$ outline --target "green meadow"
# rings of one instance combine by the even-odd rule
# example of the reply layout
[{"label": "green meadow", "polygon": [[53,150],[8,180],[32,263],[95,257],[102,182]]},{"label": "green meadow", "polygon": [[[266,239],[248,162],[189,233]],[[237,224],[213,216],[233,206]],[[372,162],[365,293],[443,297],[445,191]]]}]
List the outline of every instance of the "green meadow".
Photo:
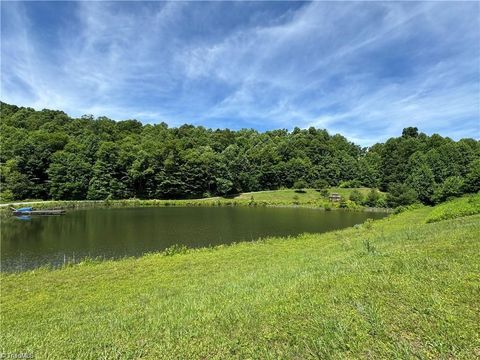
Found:
[{"label": "green meadow", "polygon": [[[323,234],[306,234],[292,238],[271,238],[249,243],[194,250],[168,251],[136,258],[102,262],[89,261],[55,270],[45,268],[16,274],[1,274],[1,352],[6,353],[28,353],[38,358],[65,359],[173,359],[256,359],[361,358],[475,359],[480,357],[480,235],[480,210],[477,206],[479,195],[454,200],[435,207],[418,207],[352,228]],[[474,210],[466,212],[460,210],[470,205]]]},{"label": "green meadow", "polygon": [[[180,199],[172,200],[150,199],[99,200],[99,201],[88,200],[70,201],[54,200],[45,201],[37,200],[25,201],[25,203],[38,209],[62,208],[67,209],[97,207],[132,207],[155,206],[298,206],[331,209],[339,208],[341,206],[339,202],[333,202],[329,200],[328,194],[337,193],[341,196],[344,201],[342,206],[348,209],[357,210],[364,210],[365,206],[361,205],[349,200],[350,195],[354,190],[360,193],[366,198],[371,189],[369,188],[346,188],[332,187],[327,189],[325,195],[315,189],[308,188],[299,190],[287,189],[263,191],[244,193],[233,195],[226,197],[213,197],[194,199]],[[5,203],[2,209],[5,214],[9,212],[9,204]],[[380,199],[385,199],[385,193],[376,190]],[[20,207],[23,202],[18,202],[16,207]]]},{"label": "green meadow", "polygon": [[[334,207],[338,207],[338,203],[332,203],[328,201],[328,196],[323,196],[320,191],[313,189],[303,189],[299,190],[291,189],[283,189],[281,190],[274,190],[244,193],[233,197],[233,200],[242,201],[246,201],[248,200],[257,202],[261,204],[284,205],[290,205],[293,203],[300,205],[306,205],[324,207],[332,206]],[[370,188],[348,188],[333,187],[326,189],[327,194],[338,193],[345,201],[345,207],[355,208],[360,206],[349,200],[351,193],[355,190],[361,193],[363,197],[366,197],[371,190]],[[378,196],[385,199],[385,193],[378,191]]]}]

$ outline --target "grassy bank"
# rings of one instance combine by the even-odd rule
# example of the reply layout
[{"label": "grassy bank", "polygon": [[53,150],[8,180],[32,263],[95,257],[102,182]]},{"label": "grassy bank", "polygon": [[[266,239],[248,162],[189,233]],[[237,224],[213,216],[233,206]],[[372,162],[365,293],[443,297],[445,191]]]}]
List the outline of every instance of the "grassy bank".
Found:
[{"label": "grassy bank", "polygon": [[[84,200],[80,201],[32,201],[28,202],[29,206],[33,206],[38,209],[64,208],[67,209],[97,207],[138,207],[161,206],[295,206],[312,207],[328,209],[336,209],[341,205],[337,202],[331,202],[317,191],[313,189],[306,189],[301,191],[290,189],[284,190],[276,190],[244,193],[227,197],[216,197],[197,199],[173,200],[144,200],[136,199],[93,201]],[[338,188],[329,188],[330,193],[339,193],[345,200],[344,205],[347,209],[358,210],[362,210],[366,208],[348,200],[350,193],[356,189]],[[357,188],[365,196],[370,189],[366,188]],[[2,211],[6,212],[8,208],[5,203]],[[382,192],[379,196],[385,196]]]},{"label": "grassy bank", "polygon": [[438,205],[429,215],[425,221],[429,223],[434,222],[461,217],[478,214],[480,214],[480,194],[476,194],[474,195],[466,196],[461,200],[459,200]]},{"label": "grassy bank", "polygon": [[[1,351],[8,353],[32,353],[37,358],[141,358],[158,359],[253,358],[257,359],[304,358],[445,358],[472,359],[480,357],[480,341],[478,327],[480,320],[480,241],[480,215],[461,216],[432,223],[426,222],[436,208],[422,207],[357,227],[319,235],[307,235],[286,239],[273,239],[212,249],[195,250],[171,256],[155,254],[136,259],[81,264],[58,270],[39,270],[17,274],[1,274]],[[448,204],[458,208],[469,199],[460,199]]]}]

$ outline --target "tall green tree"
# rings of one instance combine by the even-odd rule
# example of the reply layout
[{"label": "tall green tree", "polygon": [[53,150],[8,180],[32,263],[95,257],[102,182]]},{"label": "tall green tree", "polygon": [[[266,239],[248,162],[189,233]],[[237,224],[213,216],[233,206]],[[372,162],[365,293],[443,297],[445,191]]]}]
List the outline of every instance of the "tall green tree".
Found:
[{"label": "tall green tree", "polygon": [[2,197],[8,198],[8,200],[19,199],[24,199],[29,197],[31,193],[31,189],[34,184],[28,177],[25,173],[22,173],[18,165],[18,161],[15,159],[10,159],[0,166],[0,170],[1,190],[3,194]]},{"label": "tall green tree", "polygon": [[86,199],[90,180],[92,176],[92,167],[85,158],[81,151],[74,152],[62,151],[57,151],[52,157],[52,161],[49,167],[48,172],[50,183],[50,194],[53,199],[72,200],[81,200]]},{"label": "tall green tree", "polygon": [[464,185],[464,191],[468,193],[474,193],[480,191],[480,159],[475,159],[470,165],[467,173],[466,173]]},{"label": "tall green tree", "polygon": [[449,177],[441,184],[436,188],[432,198],[435,203],[438,203],[449,199],[455,197],[459,196],[463,193],[464,181],[460,176],[456,176]]},{"label": "tall green tree", "polygon": [[416,191],[418,199],[423,203],[429,204],[433,201],[432,197],[436,187],[436,185],[433,173],[429,166],[426,164],[424,155],[419,154],[414,154],[419,156],[413,157],[410,161],[411,171],[409,176],[407,182],[410,187]]},{"label": "tall green tree", "polygon": [[387,205],[392,208],[400,206],[404,206],[412,204],[417,202],[417,194],[415,190],[407,185],[400,183],[394,183],[389,186],[389,190],[386,199]]},{"label": "tall green tree", "polygon": [[119,162],[119,146],[112,142],[103,142],[99,149],[97,156],[97,160],[93,168],[93,175],[89,183],[87,198],[92,200],[117,199],[127,198],[131,195],[130,191],[128,174],[126,170],[122,168]]},{"label": "tall green tree", "polygon": [[[187,198],[291,187],[297,182],[305,182],[307,186],[315,186],[320,183],[331,186],[348,185],[395,190],[390,198],[392,203],[409,203],[413,193],[424,203],[431,203],[434,194],[442,194],[441,190],[456,194],[480,191],[480,142],[474,139],[464,139],[457,141],[435,134],[427,136],[414,127],[405,128],[400,136],[389,139],[384,144],[375,144],[368,149],[357,146],[339,134],[331,135],[324,129],[271,130],[262,133],[251,129],[235,131],[227,129],[208,129],[201,126],[185,125],[172,129],[165,123],[143,125],[137,120],[114,121],[105,117],[94,118],[91,114],[73,119],[61,111],[46,109],[42,111],[0,103],[0,139],[2,146],[0,157],[2,196],[19,200],[28,198],[93,199],[140,197],[138,198]],[[457,184],[464,183],[459,193]],[[407,192],[403,195],[399,194],[399,189]]]}]

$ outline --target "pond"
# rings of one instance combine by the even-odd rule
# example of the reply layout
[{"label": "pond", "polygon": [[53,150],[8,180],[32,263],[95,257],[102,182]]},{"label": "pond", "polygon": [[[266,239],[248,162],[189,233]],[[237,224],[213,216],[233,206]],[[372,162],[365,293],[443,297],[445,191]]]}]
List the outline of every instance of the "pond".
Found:
[{"label": "pond", "polygon": [[325,211],[304,208],[240,207],[186,207],[152,208],[113,208],[78,210],[72,211],[62,216],[46,216],[21,219],[13,217],[1,220],[1,271],[12,271],[30,269],[44,265],[60,266],[66,261],[77,262],[86,257],[117,258],[128,256],[139,256],[148,252],[160,251],[175,244],[182,244],[188,247],[202,247],[244,241],[248,241],[271,236],[286,236],[304,233],[318,233],[352,226],[363,222],[368,218],[383,218],[385,213],[337,211]]}]

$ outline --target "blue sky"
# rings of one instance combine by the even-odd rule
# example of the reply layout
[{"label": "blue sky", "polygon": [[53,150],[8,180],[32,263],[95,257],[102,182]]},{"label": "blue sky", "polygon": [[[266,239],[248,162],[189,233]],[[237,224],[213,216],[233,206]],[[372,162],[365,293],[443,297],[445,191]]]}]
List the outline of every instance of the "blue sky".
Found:
[{"label": "blue sky", "polygon": [[188,123],[215,128],[253,128],[260,130],[313,126],[342,134],[360,145],[369,145],[400,134],[403,127],[417,126],[426,133],[437,133],[457,139],[464,137],[480,138],[480,4],[476,2],[346,2],[45,2],[7,2],[1,1],[1,100],[16,105],[64,110],[73,117],[87,114],[104,115],[116,120],[135,118],[145,123],[165,122],[172,126]]}]

